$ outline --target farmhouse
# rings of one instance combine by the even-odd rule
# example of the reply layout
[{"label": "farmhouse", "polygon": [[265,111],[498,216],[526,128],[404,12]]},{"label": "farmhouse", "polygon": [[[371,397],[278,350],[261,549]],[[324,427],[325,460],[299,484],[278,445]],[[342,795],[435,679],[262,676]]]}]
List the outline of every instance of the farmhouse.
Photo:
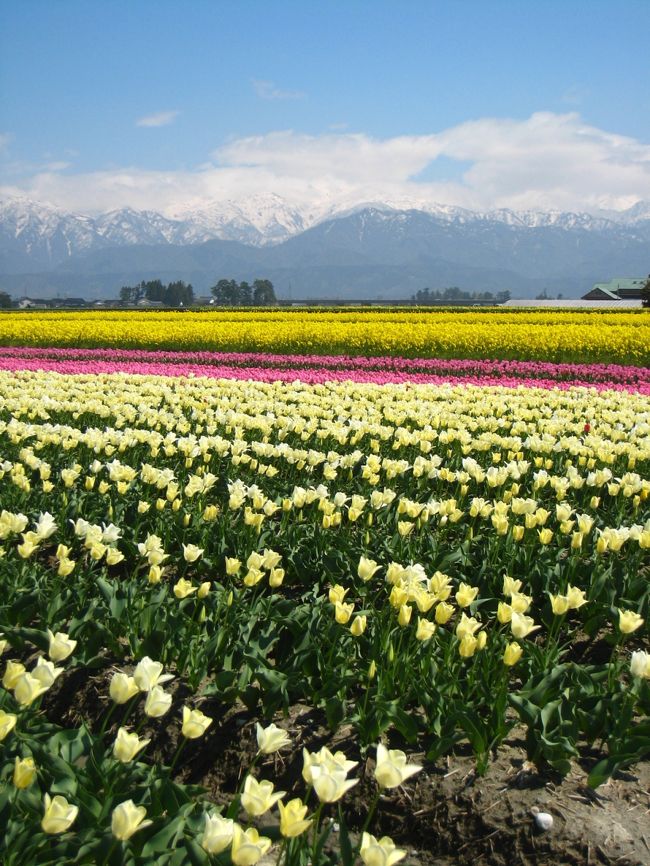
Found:
[{"label": "farmhouse", "polygon": [[607,282],[596,283],[588,293],[582,296],[582,300],[610,301],[627,300],[640,300],[642,288],[647,280],[642,277],[637,278],[615,278]]}]

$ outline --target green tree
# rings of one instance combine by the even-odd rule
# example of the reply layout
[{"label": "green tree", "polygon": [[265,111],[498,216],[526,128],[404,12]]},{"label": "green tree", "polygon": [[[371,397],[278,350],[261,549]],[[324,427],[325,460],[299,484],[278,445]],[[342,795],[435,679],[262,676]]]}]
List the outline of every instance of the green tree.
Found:
[{"label": "green tree", "polygon": [[10,295],[6,292],[0,290],[0,309],[6,309],[11,308],[12,304],[12,300]]},{"label": "green tree", "polygon": [[221,279],[210,290],[217,304],[221,306],[237,306],[239,303],[239,286],[235,280]]},{"label": "green tree", "polygon": [[161,280],[157,279],[146,282],[142,281],[140,285],[143,291],[144,297],[148,300],[154,302],[166,303],[166,289]]},{"label": "green tree", "polygon": [[274,306],[277,302],[273,285],[271,281],[267,279],[256,279],[253,284],[253,304],[256,306]]},{"label": "green tree", "polygon": [[246,306],[251,306],[253,297],[253,292],[252,288],[248,282],[242,281],[239,285],[239,301],[241,305]]},{"label": "green tree", "polygon": [[646,308],[650,308],[650,274],[641,290],[642,306]]},{"label": "green tree", "polygon": [[171,283],[166,287],[164,301],[167,306],[176,307],[184,306],[185,307],[192,305],[194,298],[193,286],[182,281],[177,281]]}]

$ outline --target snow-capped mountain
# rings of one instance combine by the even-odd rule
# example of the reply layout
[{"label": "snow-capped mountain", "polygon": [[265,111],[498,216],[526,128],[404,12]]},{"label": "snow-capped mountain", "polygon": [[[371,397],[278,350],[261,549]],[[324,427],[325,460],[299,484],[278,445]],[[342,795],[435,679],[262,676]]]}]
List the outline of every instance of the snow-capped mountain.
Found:
[{"label": "snow-capped mountain", "polygon": [[192,227],[195,232],[202,230],[213,238],[232,240],[257,246],[281,242],[309,228],[330,213],[330,209],[300,208],[293,206],[279,195],[269,193],[249,197],[238,201],[228,200],[214,203],[206,207],[193,208],[188,206],[176,209],[169,214],[172,218]]},{"label": "snow-capped mountain", "polygon": [[355,202],[326,202],[304,209],[277,195],[264,194],[237,201],[216,202],[208,206],[187,206],[166,214],[125,208],[98,215],[79,214],[17,196],[0,203],[0,273],[6,289],[21,292],[35,285],[67,290],[70,285],[109,294],[135,279],[152,278],[189,279],[200,292],[209,288],[217,275],[249,280],[261,275],[284,282],[287,291],[300,292],[303,297],[353,291],[392,293],[453,285],[471,289],[500,287],[527,292],[549,289],[569,294],[586,290],[597,280],[647,273],[650,262],[650,203],[641,201],[627,211],[601,214],[499,210],[480,213],[457,207],[409,199]]}]

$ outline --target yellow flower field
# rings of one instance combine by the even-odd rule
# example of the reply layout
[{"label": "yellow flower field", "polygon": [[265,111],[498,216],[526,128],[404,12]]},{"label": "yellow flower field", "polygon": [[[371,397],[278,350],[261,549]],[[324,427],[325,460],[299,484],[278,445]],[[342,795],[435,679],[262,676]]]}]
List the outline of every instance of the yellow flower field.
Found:
[{"label": "yellow flower field", "polygon": [[262,311],[156,312],[131,311],[37,312],[7,313],[0,316],[0,345],[147,348],[188,350],[241,351],[309,354],[388,355],[411,357],[528,359],[562,362],[631,364],[641,366],[650,364],[650,316],[644,311],[609,312],[591,311],[479,310],[410,311],[400,310],[315,311],[278,309]]}]

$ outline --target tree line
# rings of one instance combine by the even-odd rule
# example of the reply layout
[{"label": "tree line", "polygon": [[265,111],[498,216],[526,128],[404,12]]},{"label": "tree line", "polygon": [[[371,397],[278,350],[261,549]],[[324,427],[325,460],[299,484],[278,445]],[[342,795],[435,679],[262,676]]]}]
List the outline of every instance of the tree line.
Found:
[{"label": "tree line", "polygon": [[216,304],[223,306],[271,306],[277,303],[273,285],[269,279],[256,279],[251,286],[246,280],[238,283],[233,279],[221,279],[210,290]]},{"label": "tree line", "polygon": [[120,300],[127,304],[137,304],[141,301],[157,302],[167,307],[174,307],[189,306],[193,303],[194,297],[193,286],[182,281],[170,282],[166,287],[159,279],[148,281],[143,281],[135,286],[123,286],[120,290]]},{"label": "tree line", "polygon": [[510,299],[510,292],[507,290],[496,293],[496,295],[489,291],[483,292],[470,292],[461,290],[459,287],[450,287],[443,290],[432,290],[429,288],[425,288],[416,292],[411,298],[414,303],[422,306],[441,303],[456,303],[464,301],[493,301],[496,303],[503,303]]},{"label": "tree line", "polygon": [[[255,279],[251,286],[247,281],[238,282],[233,279],[221,279],[209,290],[216,304],[222,306],[271,306],[277,303],[273,283],[267,279]],[[120,290],[120,299],[124,304],[135,305],[143,301],[159,303],[166,307],[180,307],[190,306],[194,300],[194,294],[192,286],[181,281],[173,282],[165,286],[158,278],[157,280],[143,281],[135,286],[123,286]]]}]

